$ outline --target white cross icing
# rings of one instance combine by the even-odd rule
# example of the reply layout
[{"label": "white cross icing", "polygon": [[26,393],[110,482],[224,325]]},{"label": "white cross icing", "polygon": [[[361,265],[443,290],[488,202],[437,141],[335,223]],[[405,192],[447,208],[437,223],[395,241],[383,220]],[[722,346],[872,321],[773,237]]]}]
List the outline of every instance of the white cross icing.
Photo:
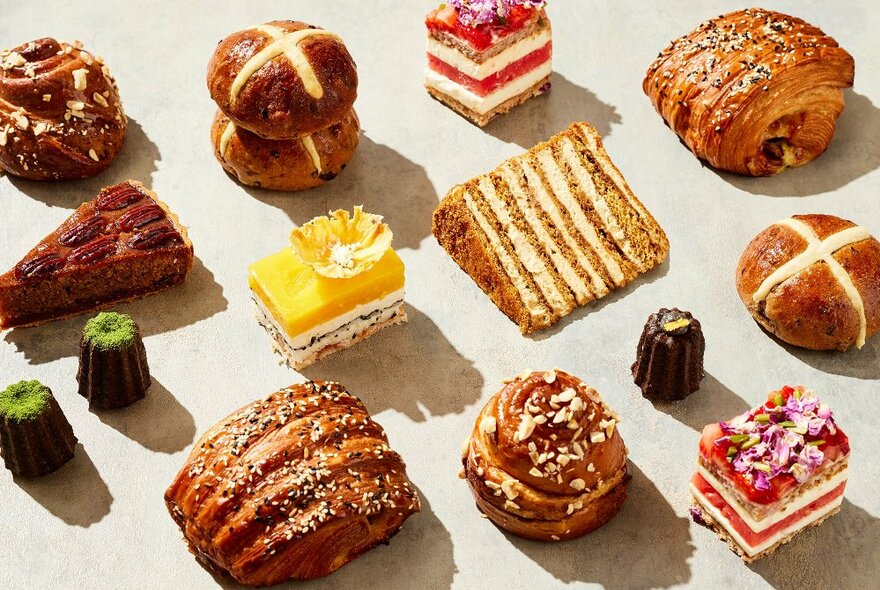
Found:
[{"label": "white cross icing", "polygon": [[758,303],[766,299],[772,289],[778,285],[820,261],[826,263],[830,272],[843,288],[859,316],[860,328],[855,347],[860,348],[864,345],[866,337],[866,319],[863,300],[850,275],[833,256],[836,251],[847,246],[871,238],[870,233],[862,227],[856,226],[845,229],[821,240],[812,228],[800,220],[790,218],[777,222],[777,225],[784,225],[799,234],[808,243],[805,250],[779,267],[764,280],[752,296],[753,302]]},{"label": "white cross icing", "polygon": [[323,95],[323,89],[309,61],[298,45],[305,39],[314,36],[326,36],[340,39],[337,35],[322,29],[305,29],[289,32],[271,25],[261,25],[254,28],[269,36],[273,41],[253,56],[246,62],[233,81],[230,91],[231,104],[235,103],[242,88],[252,75],[272,59],[282,55],[286,57],[301,79],[307,92],[315,99],[320,99]]}]

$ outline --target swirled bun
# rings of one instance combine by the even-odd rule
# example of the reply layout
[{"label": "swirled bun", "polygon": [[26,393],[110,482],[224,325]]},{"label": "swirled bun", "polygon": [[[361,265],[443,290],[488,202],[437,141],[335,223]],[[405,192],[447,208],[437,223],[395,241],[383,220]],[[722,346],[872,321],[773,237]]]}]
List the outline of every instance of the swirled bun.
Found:
[{"label": "swirled bun", "polygon": [[359,142],[359,120],[353,108],[343,120],[308,136],[290,140],[275,140],[265,139],[234,124],[219,110],[215,116],[211,132],[215,156],[225,170],[243,184],[273,190],[298,191],[317,187],[333,179],[344,169],[351,158]]},{"label": "swirled bun", "polygon": [[72,45],[49,38],[43,38],[0,52],[0,165],[8,174],[34,180],[60,180],[88,178],[105,170],[122,147],[127,121],[123,112],[116,84],[103,60],[84,50],[78,42]]},{"label": "swirled bun", "polygon": [[606,405],[595,390],[576,377],[559,370],[525,373],[509,381],[490,400],[479,414],[463,455],[464,473],[479,509],[496,525],[518,536],[543,541],[561,541],[582,536],[604,525],[618,512],[624,501],[629,480],[626,464],[627,450],[616,427],[617,417]]},{"label": "swirled bun", "polygon": [[263,25],[231,34],[219,43],[208,65],[207,81],[211,96],[225,115],[238,125],[267,139],[292,139],[311,134],[345,118],[356,100],[358,80],[356,66],[342,41],[337,35],[299,21],[273,21]]}]

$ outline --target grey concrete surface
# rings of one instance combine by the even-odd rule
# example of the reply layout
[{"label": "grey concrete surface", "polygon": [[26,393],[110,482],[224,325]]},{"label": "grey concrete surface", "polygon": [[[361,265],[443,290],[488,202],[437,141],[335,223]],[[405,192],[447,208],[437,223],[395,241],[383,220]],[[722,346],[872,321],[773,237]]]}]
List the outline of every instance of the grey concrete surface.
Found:
[{"label": "grey concrete surface", "polygon": [[[743,179],[703,167],[664,125],[640,89],[644,71],[664,44],[706,18],[740,6],[726,1],[603,2],[582,0],[552,1],[556,70],[553,91],[483,130],[468,124],[422,91],[426,0],[389,1],[64,1],[16,2],[0,1],[0,45],[6,47],[47,35],[76,40],[105,58],[117,78],[131,124],[125,149],[107,173],[83,182],[43,184],[0,177],[0,268],[10,268],[33,244],[100,188],[132,176],[156,190],[188,224],[199,262],[186,286],[118,308],[141,322],[155,383],[146,400],[122,412],[91,413],[75,389],[78,335],[86,317],[0,334],[0,373],[3,383],[37,377],[53,389],[81,441],[75,460],[50,477],[25,482],[0,469],[0,588],[234,588],[195,562],[163,505],[162,494],[198,434],[242,404],[302,378],[276,362],[267,337],[254,320],[246,282],[246,265],[284,245],[291,227],[327,210],[360,204],[387,217],[407,268],[409,325],[394,327],[305,371],[305,376],[337,379],[361,397],[404,457],[425,501],[423,512],[409,520],[396,538],[328,578],[301,588],[736,588],[866,588],[880,576],[880,435],[880,336],[845,354],[810,353],[782,345],[758,329],[735,295],[732,269],[750,237],[777,219],[796,213],[825,212],[852,218],[880,236],[880,58],[880,15],[873,0],[765,2],[766,7],[792,11],[832,33],[856,58],[856,81],[831,147],[817,162],[774,179]],[[448,188],[543,140],[577,119],[589,120],[602,132],[610,155],[671,238],[669,261],[627,289],[576,313],[550,332],[523,338],[430,237],[430,212]],[[507,536],[479,517],[466,485],[457,478],[460,445],[479,409],[505,377],[527,368],[563,367],[593,384],[622,416],[634,476],[629,499],[619,516],[595,534],[566,544],[543,545]],[[302,19],[341,33],[359,65],[361,82],[357,107],[365,133],[351,167],[327,187],[301,194],[277,194],[241,187],[227,177],[212,157],[208,134],[214,107],[205,88],[204,68],[216,42],[232,31],[277,18]],[[806,383],[830,401],[852,442],[851,476],[841,514],[756,565],[746,566],[709,532],[687,520],[688,486],[702,424],[736,414],[784,383]],[[661,306],[680,306],[701,319],[707,342],[703,389],[680,404],[655,406],[641,397],[628,372],[645,317]]]}]

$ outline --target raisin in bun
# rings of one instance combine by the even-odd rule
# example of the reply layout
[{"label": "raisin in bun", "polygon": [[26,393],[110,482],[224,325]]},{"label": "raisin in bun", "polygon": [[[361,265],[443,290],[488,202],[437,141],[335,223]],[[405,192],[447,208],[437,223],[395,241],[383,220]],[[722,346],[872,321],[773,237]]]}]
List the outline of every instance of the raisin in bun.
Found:
[{"label": "raisin in bun", "polygon": [[743,252],[737,268],[736,283],[739,296],[757,322],[768,331],[789,344],[815,350],[845,350],[853,346],[861,348],[868,338],[880,331],[880,243],[867,230],[850,221],[829,215],[813,214],[795,216],[777,222],[756,236]]},{"label": "raisin in bun", "polygon": [[336,177],[346,166],[353,155],[359,141],[359,120],[353,108],[343,120],[327,128],[298,139],[286,140],[275,140],[265,139],[236,125],[219,110],[215,116],[211,132],[215,156],[227,172],[243,184],[273,190],[299,191],[321,186]]},{"label": "raisin in bun", "polygon": [[341,39],[331,32],[297,21],[273,21],[266,24],[234,33],[219,43],[208,65],[207,81],[211,96],[225,114],[239,126],[268,139],[291,139],[311,134],[345,118],[356,98],[358,80],[356,66]]},{"label": "raisin in bun", "polygon": [[0,52],[0,167],[12,175],[35,180],[59,180],[88,178],[105,170],[122,147],[127,123],[121,104],[116,84],[102,60],[83,49],[78,41],[72,45],[49,38],[43,38]]},{"label": "raisin in bun", "polygon": [[587,534],[605,524],[618,512],[624,501],[629,480],[626,464],[627,450],[616,427],[617,418],[595,390],[576,377],[561,370],[525,373],[509,381],[489,401],[479,415],[463,455],[464,473],[479,509],[496,525],[518,536],[543,541],[567,540]]}]

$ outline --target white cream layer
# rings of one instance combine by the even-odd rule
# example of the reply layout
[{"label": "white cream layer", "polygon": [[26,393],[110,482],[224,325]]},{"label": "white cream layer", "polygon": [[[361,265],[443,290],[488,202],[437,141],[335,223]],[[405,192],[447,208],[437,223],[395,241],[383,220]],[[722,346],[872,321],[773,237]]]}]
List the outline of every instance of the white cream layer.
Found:
[{"label": "white cream layer", "polygon": [[[400,289],[383,298],[360,305],[348,312],[335,317],[328,321],[306,332],[290,336],[258,297],[253,297],[261,311],[283,337],[288,347],[298,355],[308,356],[311,352],[309,345],[313,338],[331,335],[315,343],[316,347],[323,348],[346,339],[345,333],[358,333],[374,322],[372,318],[368,321],[356,322],[358,318],[368,315],[376,311],[388,308],[404,299],[404,289]],[[341,328],[350,323],[352,329],[335,334]],[[391,310],[392,315],[398,306],[394,306]],[[368,324],[357,328],[358,324]],[[307,347],[304,351],[300,351],[303,347]]]},{"label": "white cream layer", "polygon": [[730,493],[716,477],[698,462],[697,471],[731,507],[737,514],[749,527],[753,532],[761,532],[773,526],[787,517],[817,500],[847,480],[848,470],[844,469],[825,482],[805,492],[789,503],[785,504],[783,509],[766,517],[762,520],[755,520],[749,512],[745,511],[734,495]]},{"label": "white cream layer", "polygon": [[702,509],[707,511],[714,520],[719,523],[744,551],[750,557],[765,551],[777,543],[795,532],[812,524],[840,506],[843,499],[843,494],[819,509],[812,512],[804,518],[783,529],[756,546],[749,545],[745,540],[734,528],[726,516],[706,499],[691,482],[690,491],[699,502]]},{"label": "white cream layer", "polygon": [[477,80],[482,80],[502,70],[511,64],[542,48],[551,41],[552,35],[550,29],[545,29],[517,43],[482,63],[475,62],[456,49],[429,37],[427,47],[427,53],[435,57],[468,76]]},{"label": "white cream layer", "polygon": [[552,73],[552,63],[548,61],[486,96],[480,96],[471,92],[455,82],[428,68],[425,73],[426,85],[450,97],[478,114],[485,114],[507,101],[526,91]]}]

